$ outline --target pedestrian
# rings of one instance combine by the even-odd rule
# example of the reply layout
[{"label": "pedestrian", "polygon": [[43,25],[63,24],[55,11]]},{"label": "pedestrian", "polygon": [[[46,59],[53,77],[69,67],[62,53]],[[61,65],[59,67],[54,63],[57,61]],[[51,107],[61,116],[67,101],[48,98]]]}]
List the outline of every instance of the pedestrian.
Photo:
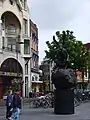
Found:
[{"label": "pedestrian", "polygon": [[7,120],[11,120],[12,113],[13,107],[12,105],[13,99],[12,91],[10,90],[9,89],[6,101],[6,118]]},{"label": "pedestrian", "polygon": [[19,97],[19,102],[18,111],[19,115],[21,113],[22,105],[21,100],[22,102],[21,97],[21,96],[20,92],[17,92],[17,93]]},{"label": "pedestrian", "polygon": [[21,99],[18,93],[18,91],[16,91],[13,96],[13,106],[12,119],[15,120],[19,120],[19,112],[21,108]]}]

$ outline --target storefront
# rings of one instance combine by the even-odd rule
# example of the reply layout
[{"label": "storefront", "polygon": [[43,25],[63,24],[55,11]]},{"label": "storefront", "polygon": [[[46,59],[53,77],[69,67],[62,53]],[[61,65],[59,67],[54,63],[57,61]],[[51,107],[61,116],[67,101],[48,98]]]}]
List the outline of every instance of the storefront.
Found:
[{"label": "storefront", "polygon": [[9,58],[7,59],[1,64],[0,69],[0,98],[2,98],[4,94],[6,94],[9,89],[11,89],[13,91],[18,90],[19,92],[20,90],[22,95],[22,82],[23,71],[21,66],[19,62],[16,60],[12,58]]}]

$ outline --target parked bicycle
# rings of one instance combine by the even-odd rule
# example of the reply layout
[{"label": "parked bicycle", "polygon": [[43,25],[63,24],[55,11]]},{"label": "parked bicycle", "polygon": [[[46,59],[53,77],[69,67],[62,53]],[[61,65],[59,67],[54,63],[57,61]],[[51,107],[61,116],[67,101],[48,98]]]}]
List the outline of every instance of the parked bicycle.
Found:
[{"label": "parked bicycle", "polygon": [[45,108],[49,108],[53,106],[52,103],[52,98],[51,94],[47,94],[47,95],[39,97],[34,101],[33,102],[33,107],[36,108],[41,108],[39,107]]}]

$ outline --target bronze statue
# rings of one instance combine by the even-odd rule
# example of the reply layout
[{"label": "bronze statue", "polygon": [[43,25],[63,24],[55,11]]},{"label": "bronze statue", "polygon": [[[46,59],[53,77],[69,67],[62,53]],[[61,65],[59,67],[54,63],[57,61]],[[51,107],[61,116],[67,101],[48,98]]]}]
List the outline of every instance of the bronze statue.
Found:
[{"label": "bronze statue", "polygon": [[56,89],[55,94],[55,106],[54,110],[56,114],[73,114],[74,112],[74,88],[76,85],[76,77],[74,72],[75,71],[69,68],[67,68],[68,55],[67,51],[63,48],[61,50],[60,48],[58,55],[59,55],[57,60],[54,61],[56,64],[54,68],[53,67],[52,76],[52,82],[54,85]]}]

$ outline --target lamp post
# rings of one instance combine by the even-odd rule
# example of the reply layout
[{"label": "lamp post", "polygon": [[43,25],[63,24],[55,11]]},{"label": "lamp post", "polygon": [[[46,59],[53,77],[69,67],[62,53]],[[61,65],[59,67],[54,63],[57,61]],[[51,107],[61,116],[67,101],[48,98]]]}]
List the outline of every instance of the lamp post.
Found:
[{"label": "lamp post", "polygon": [[[30,65],[30,71],[29,72],[30,72],[30,80],[28,84],[28,80],[27,83],[25,82],[25,87],[27,86],[28,87],[27,95],[29,97],[29,92],[32,90],[32,81],[31,81],[31,59],[32,59],[32,56],[29,57],[26,59],[26,62],[25,65],[28,65],[29,62],[30,60],[30,64],[29,65]],[[26,91],[26,88],[25,88],[25,91]],[[29,86],[30,85],[30,86]],[[30,88],[29,87],[30,87]]]},{"label": "lamp post", "polygon": [[16,64],[17,76],[17,81],[19,82],[20,86],[21,92],[22,94],[22,81],[20,81],[22,80],[18,81],[18,79],[19,75],[18,77],[19,73],[18,68],[19,70],[18,65],[18,53],[20,52],[19,49],[19,45],[24,44],[24,42],[19,41],[20,37],[21,36],[18,36],[16,42],[16,57],[17,63]]},{"label": "lamp post", "polygon": [[[16,41],[16,57],[18,63],[18,56],[19,50],[19,49],[18,45],[23,44],[25,43]],[[17,62],[17,78],[18,76],[18,64]]]}]

